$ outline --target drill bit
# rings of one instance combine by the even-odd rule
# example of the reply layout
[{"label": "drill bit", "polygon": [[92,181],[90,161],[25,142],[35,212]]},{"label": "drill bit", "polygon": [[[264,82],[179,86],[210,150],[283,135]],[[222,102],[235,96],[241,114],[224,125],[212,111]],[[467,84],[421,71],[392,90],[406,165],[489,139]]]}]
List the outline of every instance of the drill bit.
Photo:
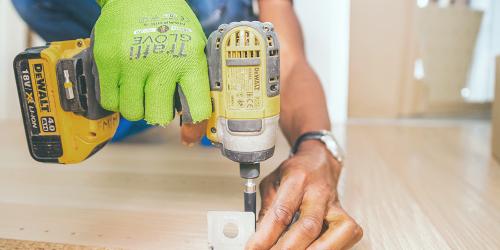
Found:
[{"label": "drill bit", "polygon": [[256,216],[256,184],[255,179],[259,177],[260,173],[260,163],[240,163],[240,176],[246,180],[244,190],[244,206],[245,212],[253,212]]},{"label": "drill bit", "polygon": [[246,179],[245,187],[244,192],[244,208],[245,212],[253,212],[256,216],[256,186],[255,179]]}]

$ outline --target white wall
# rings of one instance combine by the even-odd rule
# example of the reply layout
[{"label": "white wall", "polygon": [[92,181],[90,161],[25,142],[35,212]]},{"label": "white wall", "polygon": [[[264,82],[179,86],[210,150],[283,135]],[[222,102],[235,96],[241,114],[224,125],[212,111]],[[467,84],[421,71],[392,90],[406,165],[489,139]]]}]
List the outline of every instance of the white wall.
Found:
[{"label": "white wall", "polygon": [[294,0],[295,8],[301,21],[306,43],[306,48],[309,62],[318,74],[323,84],[328,101],[330,117],[334,122],[344,122],[347,118],[348,79],[349,51],[349,31],[350,9],[350,0],[316,0],[313,5],[310,0]]},{"label": "white wall", "polygon": [[10,0],[0,0],[0,119],[20,119],[20,115],[18,103],[17,91],[15,85],[15,80],[13,70],[13,59],[18,53],[25,49],[26,40],[25,35],[27,30],[22,20],[17,15],[11,4]]},{"label": "white wall", "polygon": [[472,102],[487,102],[492,100],[494,96],[495,74],[495,56],[500,54],[500,2],[497,0],[472,0],[471,4],[473,8],[484,11],[484,15],[480,32],[478,36],[476,48],[474,57],[467,86],[469,90],[470,95],[466,97],[466,100]]}]

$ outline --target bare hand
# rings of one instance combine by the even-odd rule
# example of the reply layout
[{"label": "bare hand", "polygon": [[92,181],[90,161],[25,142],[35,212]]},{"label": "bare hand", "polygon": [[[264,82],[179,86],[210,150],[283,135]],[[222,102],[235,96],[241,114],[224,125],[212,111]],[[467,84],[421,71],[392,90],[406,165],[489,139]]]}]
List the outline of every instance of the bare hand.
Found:
[{"label": "bare hand", "polygon": [[[341,169],[339,163],[334,159],[321,142],[315,141],[306,141],[301,146],[297,154],[283,163],[280,167],[264,179],[260,185],[260,191],[262,199],[262,209],[260,210],[257,231],[247,244],[247,249],[251,250],[264,249],[346,249],[350,248],[362,238],[363,232],[361,228],[342,208],[339,202],[336,188]],[[297,221],[289,227],[294,215],[298,211],[300,215]]]}]

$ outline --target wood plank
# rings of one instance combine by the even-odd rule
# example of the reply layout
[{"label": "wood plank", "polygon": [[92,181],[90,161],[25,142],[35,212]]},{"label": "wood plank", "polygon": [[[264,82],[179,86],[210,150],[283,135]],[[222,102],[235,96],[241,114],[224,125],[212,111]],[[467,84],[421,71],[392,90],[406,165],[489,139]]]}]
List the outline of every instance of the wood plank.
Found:
[{"label": "wood plank", "polygon": [[0,249],[11,250],[24,250],[28,249],[45,250],[119,250],[115,249],[98,247],[82,246],[65,244],[53,243],[44,242],[24,241],[20,240],[0,239]]},{"label": "wood plank", "polygon": [[[177,129],[154,129],[125,143],[108,145],[103,151],[83,164],[72,166],[49,165],[36,163],[29,158],[22,129],[18,123],[0,123],[2,143],[0,154],[3,160],[0,166],[0,239],[16,239],[15,244],[43,244],[56,241],[55,250],[58,246],[121,249],[203,249],[207,246],[206,211],[211,210],[242,210],[241,184],[236,165],[223,158],[216,149],[197,146],[188,149],[180,146]],[[365,229],[365,236],[355,249],[494,249],[500,247],[500,241],[497,236],[500,232],[500,166],[491,158],[489,149],[490,127],[488,121],[434,120],[353,120],[346,126],[336,126],[336,134],[345,143],[348,156],[339,187],[342,204]],[[279,138],[277,156],[263,166],[264,176],[288,156],[288,147],[284,139]],[[13,244],[12,240],[0,241],[0,245]]]}]

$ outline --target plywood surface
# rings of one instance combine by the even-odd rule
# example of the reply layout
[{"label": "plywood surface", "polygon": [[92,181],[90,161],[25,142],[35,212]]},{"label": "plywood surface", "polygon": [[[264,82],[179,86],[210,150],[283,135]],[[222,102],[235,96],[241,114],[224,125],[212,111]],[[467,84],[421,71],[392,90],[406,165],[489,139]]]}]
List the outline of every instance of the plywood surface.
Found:
[{"label": "plywood surface", "polygon": [[[1,155],[3,160],[0,164],[0,238],[21,240],[21,242],[0,241],[0,249],[9,244],[36,244],[28,241],[52,242],[82,246],[91,246],[113,249],[206,249],[206,210],[241,210],[241,183],[236,166],[221,157],[216,150],[196,146],[189,149],[179,146],[176,132],[168,129],[154,130],[127,143],[111,145],[87,162],[77,166],[41,165],[29,159],[20,123],[0,123]],[[340,185],[341,201],[346,208],[365,228],[365,236],[355,249],[499,249],[500,242],[500,166],[492,160],[489,148],[490,126],[486,121],[370,121],[353,121],[347,126],[337,126],[337,135],[345,140],[348,157]],[[277,156],[263,166],[264,172],[270,172],[287,154],[286,143],[280,139]]]}]

